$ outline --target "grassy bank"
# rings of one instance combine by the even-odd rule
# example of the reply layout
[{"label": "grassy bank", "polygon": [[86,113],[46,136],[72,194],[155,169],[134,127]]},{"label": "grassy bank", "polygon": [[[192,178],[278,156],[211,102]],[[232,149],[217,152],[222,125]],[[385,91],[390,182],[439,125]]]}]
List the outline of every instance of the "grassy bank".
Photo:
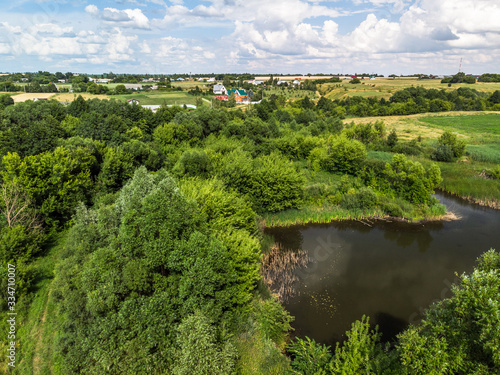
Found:
[{"label": "grassy bank", "polygon": [[488,178],[484,175],[484,171],[492,167],[492,163],[439,163],[443,179],[440,188],[449,193],[455,195],[472,202],[488,207],[500,209],[500,181]]},{"label": "grassy bank", "polygon": [[329,223],[333,221],[350,220],[365,220],[375,218],[382,218],[387,217],[381,209],[377,208],[365,211],[361,210],[346,210],[334,205],[315,206],[311,205],[298,209],[291,209],[275,213],[269,213],[262,216],[262,224],[266,227],[277,227],[308,224],[311,223]]},{"label": "grassy bank", "polygon": [[[36,276],[30,293],[21,300],[16,306],[17,315],[16,320],[16,365],[11,374],[45,374],[54,373],[53,353],[52,353],[54,338],[56,331],[57,315],[56,306],[51,293],[55,265],[65,236],[61,233],[48,250],[47,254],[37,259],[33,265]],[[0,370],[4,373],[8,372],[6,359],[4,356],[7,340],[1,340],[0,349],[2,354]],[[7,329],[2,329],[5,333]]]},{"label": "grassy bank", "polygon": [[319,206],[310,205],[297,209],[290,209],[275,213],[268,213],[263,215],[261,219],[261,225],[265,227],[284,227],[296,225],[315,224],[323,224],[330,223],[334,221],[343,221],[348,220],[359,221],[366,225],[371,226],[373,222],[378,220],[389,221],[403,221],[411,223],[419,223],[427,221],[445,221],[457,219],[455,217],[446,212],[446,208],[440,204],[436,204],[430,207],[414,207],[407,203],[395,200],[407,209],[399,216],[391,216],[386,214],[382,208],[376,207],[367,210],[357,209],[346,210],[336,205],[327,205]]}]

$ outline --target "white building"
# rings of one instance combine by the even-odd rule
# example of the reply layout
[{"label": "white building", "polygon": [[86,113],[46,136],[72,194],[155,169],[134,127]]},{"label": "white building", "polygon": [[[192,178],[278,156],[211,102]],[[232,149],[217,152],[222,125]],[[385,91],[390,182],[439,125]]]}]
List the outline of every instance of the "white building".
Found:
[{"label": "white building", "polygon": [[125,88],[128,89],[139,90],[143,88],[142,84],[124,84]]},{"label": "white building", "polygon": [[227,95],[227,90],[224,85],[220,84],[215,84],[213,88],[213,93],[216,95]]}]

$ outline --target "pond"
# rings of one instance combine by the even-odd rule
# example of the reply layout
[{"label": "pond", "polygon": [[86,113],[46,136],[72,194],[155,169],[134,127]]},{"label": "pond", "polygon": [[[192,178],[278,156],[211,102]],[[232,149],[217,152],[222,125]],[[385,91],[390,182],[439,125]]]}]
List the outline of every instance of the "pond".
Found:
[{"label": "pond", "polygon": [[351,323],[365,315],[370,316],[370,322],[379,326],[383,341],[390,341],[410,323],[418,324],[422,318],[424,310],[433,302],[451,296],[450,285],[457,280],[457,274],[472,271],[478,256],[491,248],[500,249],[500,212],[468,203],[453,197],[436,193],[437,198],[461,219],[456,221],[415,224],[396,222],[341,222],[266,229],[283,248],[291,250],[303,249],[311,260],[307,267],[294,270],[298,280],[294,285],[294,294],[284,303],[285,307],[294,317],[294,334],[300,337],[307,336],[325,344],[332,345],[345,339],[345,332],[351,328]]}]

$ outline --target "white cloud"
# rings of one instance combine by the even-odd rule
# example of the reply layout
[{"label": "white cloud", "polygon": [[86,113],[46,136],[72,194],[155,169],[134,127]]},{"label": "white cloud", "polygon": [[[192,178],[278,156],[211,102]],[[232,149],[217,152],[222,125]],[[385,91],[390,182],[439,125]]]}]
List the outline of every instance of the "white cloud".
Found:
[{"label": "white cloud", "polygon": [[86,11],[95,17],[101,19],[108,24],[123,27],[142,29],[150,29],[150,23],[148,17],[144,15],[140,9],[128,9],[120,10],[113,8],[106,7],[100,12],[98,8],[94,5],[88,5],[85,9]]},{"label": "white cloud", "polygon": [[147,42],[144,41],[141,45],[140,50],[143,53],[147,54],[151,53],[151,49]]},{"label": "white cloud", "polygon": [[36,24],[30,27],[28,30],[31,34],[49,35],[58,36],[62,36],[65,34],[73,34],[73,27],[69,26],[70,27],[61,27],[53,23],[45,23],[43,24]]},{"label": "white cloud", "polygon": [[97,15],[99,12],[97,6],[93,5],[89,5],[85,7],[85,11],[93,15]]}]

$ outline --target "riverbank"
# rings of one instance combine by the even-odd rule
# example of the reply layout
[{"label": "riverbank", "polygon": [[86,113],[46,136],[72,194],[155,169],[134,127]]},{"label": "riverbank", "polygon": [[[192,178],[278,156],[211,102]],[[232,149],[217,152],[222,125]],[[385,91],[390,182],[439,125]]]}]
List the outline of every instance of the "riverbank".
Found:
[{"label": "riverbank", "polygon": [[443,192],[452,196],[456,198],[458,198],[470,203],[489,208],[493,209],[500,210],[500,201],[495,199],[483,199],[477,198],[473,196],[463,196],[452,191],[450,191],[442,189]]},{"label": "riverbank", "polygon": [[413,212],[404,212],[403,216],[392,216],[385,213],[383,209],[379,207],[367,210],[356,209],[352,210],[344,209],[336,205],[310,206],[306,206],[300,209],[291,209],[275,213],[270,213],[263,215],[260,221],[260,225],[264,228],[281,227],[287,227],[295,225],[316,224],[325,224],[337,221],[358,221],[366,225],[371,226],[374,221],[385,221],[404,222],[418,224],[434,221],[449,221],[458,220],[461,218],[452,212],[448,212],[444,206],[439,204],[428,207],[413,207]]}]

